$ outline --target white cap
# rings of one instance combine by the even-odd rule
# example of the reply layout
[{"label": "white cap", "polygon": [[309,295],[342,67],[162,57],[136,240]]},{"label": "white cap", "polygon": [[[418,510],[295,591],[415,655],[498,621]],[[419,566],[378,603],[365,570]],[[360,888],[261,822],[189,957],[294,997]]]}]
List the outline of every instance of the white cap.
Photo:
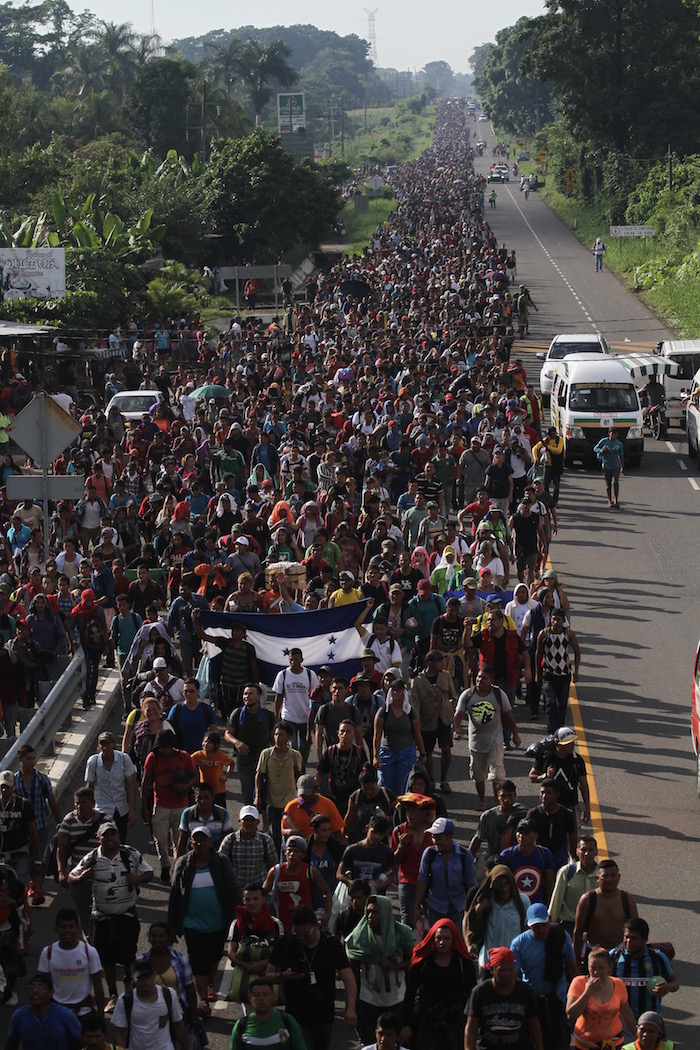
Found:
[{"label": "white cap", "polygon": [[239,812],[239,820],[242,820],[246,818],[252,818],[259,822],[260,818],[260,814],[257,808],[251,805],[242,806]]},{"label": "white cap", "polygon": [[159,657],[154,660],[152,665],[154,670],[158,670],[167,668],[167,661],[163,657]]}]

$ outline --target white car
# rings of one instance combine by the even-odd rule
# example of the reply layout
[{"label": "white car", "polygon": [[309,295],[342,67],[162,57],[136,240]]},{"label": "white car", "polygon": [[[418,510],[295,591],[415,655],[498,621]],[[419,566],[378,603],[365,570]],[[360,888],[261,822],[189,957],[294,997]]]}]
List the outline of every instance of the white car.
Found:
[{"label": "white car", "polygon": [[479,123],[480,122],[485,122],[489,119],[488,118],[485,114],[481,113],[478,118]]},{"label": "white car", "polygon": [[119,392],[112,397],[106,409],[107,416],[112,408],[116,407],[125,421],[140,421],[142,416],[148,413],[152,405],[157,402],[165,402],[161,391],[128,390]]},{"label": "white car", "polygon": [[579,353],[592,354],[590,353],[612,354],[610,348],[603,337],[594,333],[576,334],[558,335],[554,337],[546,353],[537,353],[537,357],[544,361],[540,375],[540,391],[544,401],[548,403],[552,389],[554,370],[552,363]]}]

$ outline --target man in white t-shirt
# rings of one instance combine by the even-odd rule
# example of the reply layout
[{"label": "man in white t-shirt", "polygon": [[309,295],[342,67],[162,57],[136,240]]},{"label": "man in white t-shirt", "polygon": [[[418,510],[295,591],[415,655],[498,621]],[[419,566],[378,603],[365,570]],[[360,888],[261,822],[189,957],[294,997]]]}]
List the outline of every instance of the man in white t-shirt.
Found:
[{"label": "man in white t-shirt", "polygon": [[[133,989],[119,996],[112,1020],[116,1046],[128,1046],[130,1050],[174,1050],[175,1045],[171,1033],[171,1027],[180,1050],[188,1050],[189,1044],[178,993],[156,985],[154,971],[150,961],[143,959],[135,962],[132,968]],[[125,1001],[128,995],[131,1003],[130,1016]]]},{"label": "man in white t-shirt", "polygon": [[37,972],[50,974],[53,982],[53,998],[55,1003],[70,1009],[80,1017],[95,1010],[101,1015],[104,1011],[105,1003],[103,984],[103,967],[97,950],[81,938],[78,912],[69,908],[60,908],[57,913],[55,925],[58,940],[42,949]]},{"label": "man in white t-shirt", "polygon": [[510,729],[514,743],[519,747],[520,739],[508,697],[504,691],[495,686],[493,669],[482,666],[478,671],[474,687],[465,691],[460,695],[455,714],[453,734],[456,739],[462,739],[462,719],[466,714],[468,721],[468,745],[470,753],[470,777],[474,781],[479,800],[479,809],[483,811],[486,807],[485,784],[487,777],[501,783],[506,777],[504,762],[504,724]]},{"label": "man in white t-shirt", "polygon": [[275,717],[287,722],[293,727],[292,746],[301,753],[305,769],[310,749],[310,737],[308,725],[311,693],[319,684],[316,673],[312,670],[303,667],[303,654],[300,648],[292,648],[289,652],[289,668],[278,672],[272,687],[275,695]]}]

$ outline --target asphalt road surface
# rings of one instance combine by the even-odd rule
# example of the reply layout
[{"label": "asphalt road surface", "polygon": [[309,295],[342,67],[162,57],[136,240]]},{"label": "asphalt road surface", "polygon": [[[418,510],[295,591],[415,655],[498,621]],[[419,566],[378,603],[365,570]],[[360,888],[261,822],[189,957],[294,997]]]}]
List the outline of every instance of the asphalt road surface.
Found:
[{"label": "asphalt road surface", "polygon": [[[561,575],[572,603],[572,623],[582,647],[581,677],[570,714],[583,733],[600,807],[593,819],[600,846],[619,861],[623,886],[637,898],[640,914],[650,922],[652,940],[672,940],[682,989],[664,1000],[664,1011],[672,1037],[680,1047],[698,1047],[700,1037],[698,1015],[700,964],[693,959],[700,940],[700,877],[697,864],[700,803],[695,794],[694,763],[689,737],[690,696],[693,654],[700,629],[700,573],[696,552],[700,488],[685,454],[684,434],[671,430],[670,442],[647,440],[641,467],[622,478],[621,512],[608,511],[601,474],[577,467],[565,474],[560,503],[560,530],[551,550],[552,563]],[[517,251],[518,280],[527,284],[540,311],[531,315],[531,337],[516,345],[532,378],[538,377],[540,365],[534,355],[558,332],[600,331],[616,349],[652,349],[658,340],[672,335],[607,269],[596,275],[592,254],[574,239],[534,192],[526,202],[515,183],[497,186],[497,208],[487,214],[499,240]],[[450,778],[455,792],[446,801],[464,842],[474,832],[477,817],[474,792],[469,782],[464,742],[457,746]],[[236,1009],[221,999],[207,1024],[212,1050],[226,1050]],[[537,799],[527,780],[528,764],[521,751],[506,756],[507,772],[516,779],[521,800],[531,806]],[[146,887],[139,904],[143,926],[165,909],[167,890],[157,881]],[[544,725],[526,721],[524,707],[515,708],[524,748],[544,734]],[[49,939],[55,907],[36,909],[37,948]],[[144,827],[137,827],[131,840],[156,864]],[[351,1045],[338,1019],[333,1048]],[[6,1035],[10,1010],[0,1010],[0,1037]],[[220,970],[222,994],[227,990],[227,975]],[[228,805],[234,819],[239,805],[232,798]],[[489,155],[479,165],[485,171],[492,160]],[[30,974],[39,951],[28,962]]]}]

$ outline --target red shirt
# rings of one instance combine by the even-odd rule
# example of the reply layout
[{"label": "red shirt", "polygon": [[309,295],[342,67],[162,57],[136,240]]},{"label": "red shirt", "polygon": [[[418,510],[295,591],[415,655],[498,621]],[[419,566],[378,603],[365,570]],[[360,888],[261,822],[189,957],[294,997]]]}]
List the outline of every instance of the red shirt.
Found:
[{"label": "red shirt", "polygon": [[187,794],[179,794],[172,790],[172,784],[173,776],[181,771],[187,772],[188,778],[195,777],[195,767],[191,757],[186,751],[174,749],[168,758],[159,751],[149,753],[144,764],[144,774],[152,777],[155,804],[162,807],[172,809],[183,809],[188,803]]}]

